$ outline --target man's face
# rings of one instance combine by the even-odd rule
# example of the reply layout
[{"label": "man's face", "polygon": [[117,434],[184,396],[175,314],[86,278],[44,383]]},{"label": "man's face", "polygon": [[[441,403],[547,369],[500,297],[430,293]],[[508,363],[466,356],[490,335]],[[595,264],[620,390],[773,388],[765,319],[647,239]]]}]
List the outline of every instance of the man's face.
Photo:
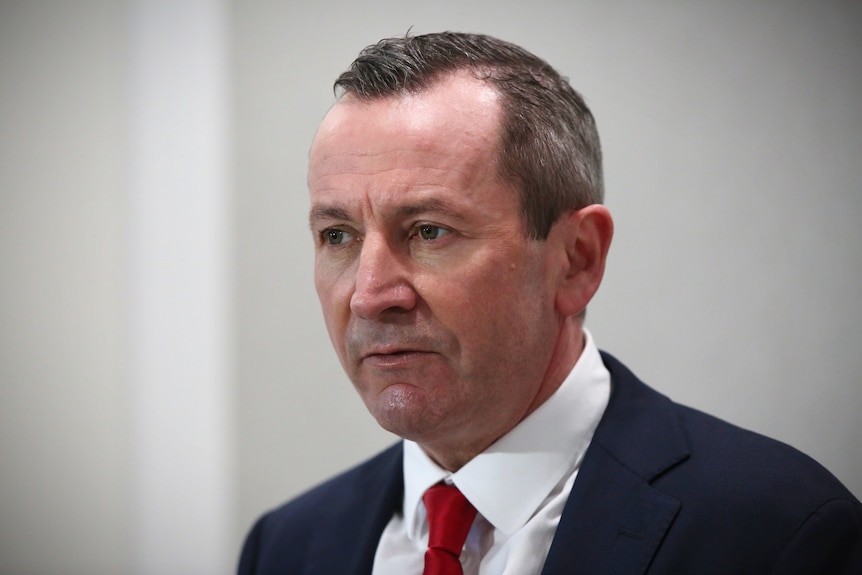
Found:
[{"label": "man's face", "polygon": [[370,412],[385,429],[420,443],[431,455],[482,450],[510,429],[555,389],[554,353],[562,320],[554,310],[557,252],[552,256],[545,242],[526,238],[516,191],[497,175],[497,146],[501,112],[495,90],[469,76],[457,74],[418,95],[363,101],[348,95],[327,114],[313,143],[310,159],[311,228],[315,238],[315,283],[331,339],[343,366]]}]

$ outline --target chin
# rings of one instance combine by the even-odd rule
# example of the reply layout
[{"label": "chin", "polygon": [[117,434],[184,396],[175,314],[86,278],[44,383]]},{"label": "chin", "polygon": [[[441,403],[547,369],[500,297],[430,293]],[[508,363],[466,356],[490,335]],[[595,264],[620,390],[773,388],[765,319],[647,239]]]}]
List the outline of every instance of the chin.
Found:
[{"label": "chin", "polygon": [[404,439],[415,441],[420,443],[427,440],[441,425],[444,413],[438,406],[434,406],[423,393],[416,393],[414,387],[412,391],[393,390],[391,385],[386,391],[375,398],[375,402],[370,403],[366,402],[366,406],[371,414],[382,428]]}]

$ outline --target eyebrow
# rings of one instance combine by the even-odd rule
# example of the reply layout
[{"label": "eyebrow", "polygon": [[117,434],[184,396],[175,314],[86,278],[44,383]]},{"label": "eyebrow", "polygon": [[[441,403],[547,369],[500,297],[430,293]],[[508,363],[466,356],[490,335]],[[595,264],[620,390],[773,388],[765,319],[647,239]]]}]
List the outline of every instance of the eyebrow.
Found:
[{"label": "eyebrow", "polygon": [[[458,210],[449,203],[437,198],[427,198],[410,204],[396,207],[394,213],[396,217],[405,218],[414,216],[424,213],[437,213],[461,220],[464,218],[464,214]],[[345,209],[335,206],[321,205],[312,207],[309,214],[309,221],[313,222],[321,220],[352,220],[349,214]]]},{"label": "eyebrow", "polygon": [[347,211],[341,208],[332,206],[315,206],[310,210],[309,217],[309,221],[312,222],[325,219],[344,220],[348,220],[350,219]]}]

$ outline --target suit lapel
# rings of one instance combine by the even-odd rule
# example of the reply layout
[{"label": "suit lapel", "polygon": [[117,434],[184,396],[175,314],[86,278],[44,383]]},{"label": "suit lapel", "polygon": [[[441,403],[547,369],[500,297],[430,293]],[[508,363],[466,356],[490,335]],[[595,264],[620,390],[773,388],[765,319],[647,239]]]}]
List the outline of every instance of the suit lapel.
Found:
[{"label": "suit lapel", "polygon": [[612,391],[610,402],[585,456],[559,524],[542,575],[613,573],[617,575],[641,575],[646,571],[667,530],[671,525],[681,505],[679,501],[660,492],[650,485],[651,480],[688,458],[688,448],[670,401],[647,387],[610,355],[603,354],[603,360],[611,373]]}]

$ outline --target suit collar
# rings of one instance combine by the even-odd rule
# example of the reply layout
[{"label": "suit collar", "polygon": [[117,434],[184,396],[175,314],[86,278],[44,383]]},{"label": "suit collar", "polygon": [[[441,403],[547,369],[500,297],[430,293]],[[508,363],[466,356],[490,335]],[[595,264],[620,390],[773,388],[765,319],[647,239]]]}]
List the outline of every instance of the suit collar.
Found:
[{"label": "suit collar", "polygon": [[673,405],[667,398],[647,387],[613,357],[603,353],[603,361],[611,373],[612,389],[610,401],[585,457],[560,522],[542,575],[602,573],[633,575],[645,572],[667,530],[673,522],[680,507],[679,501],[653,488],[650,484],[656,477],[682,462],[689,456],[689,449]]},{"label": "suit collar", "polygon": [[594,441],[634,473],[649,482],[665,471],[689,457],[689,448],[674,405],[667,397],[648,387],[621,363],[609,354],[602,352],[602,357],[611,374],[612,393],[608,408],[597,429]]}]

